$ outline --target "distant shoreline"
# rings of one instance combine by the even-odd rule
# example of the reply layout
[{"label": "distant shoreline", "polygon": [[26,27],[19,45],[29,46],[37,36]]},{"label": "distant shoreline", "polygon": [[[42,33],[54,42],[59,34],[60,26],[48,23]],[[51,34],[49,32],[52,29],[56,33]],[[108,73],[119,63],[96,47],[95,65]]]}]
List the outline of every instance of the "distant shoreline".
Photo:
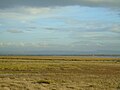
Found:
[{"label": "distant shoreline", "polygon": [[60,54],[62,55],[49,55],[45,54],[47,55],[0,55],[1,56],[96,56],[105,57],[110,56],[108,57],[112,57],[116,56],[114,57],[119,56],[120,58],[120,55],[105,55],[103,54],[104,55],[100,54],[87,55],[66,55],[68,54],[64,55]]}]

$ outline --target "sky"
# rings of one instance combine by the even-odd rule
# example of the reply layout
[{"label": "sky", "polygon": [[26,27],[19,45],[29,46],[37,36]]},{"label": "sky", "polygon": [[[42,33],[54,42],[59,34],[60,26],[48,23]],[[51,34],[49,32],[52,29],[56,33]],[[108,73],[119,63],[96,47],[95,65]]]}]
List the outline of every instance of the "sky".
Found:
[{"label": "sky", "polygon": [[93,54],[120,54],[120,0],[0,0],[0,55],[72,55]]}]

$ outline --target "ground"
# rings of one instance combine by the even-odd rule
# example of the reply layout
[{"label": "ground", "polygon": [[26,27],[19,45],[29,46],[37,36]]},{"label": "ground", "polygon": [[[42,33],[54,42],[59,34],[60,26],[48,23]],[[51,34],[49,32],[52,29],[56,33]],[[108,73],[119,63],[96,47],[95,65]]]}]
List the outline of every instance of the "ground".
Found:
[{"label": "ground", "polygon": [[120,58],[98,57],[89,57],[71,56],[0,56],[0,90],[120,90]]}]

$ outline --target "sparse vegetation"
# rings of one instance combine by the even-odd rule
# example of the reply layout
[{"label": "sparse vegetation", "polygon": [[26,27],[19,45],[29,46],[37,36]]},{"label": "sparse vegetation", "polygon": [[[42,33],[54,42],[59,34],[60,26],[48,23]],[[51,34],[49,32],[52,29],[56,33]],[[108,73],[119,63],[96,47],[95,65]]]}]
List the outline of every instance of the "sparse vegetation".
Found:
[{"label": "sparse vegetation", "polygon": [[0,56],[0,90],[117,90],[115,89],[119,90],[120,88],[120,58],[106,58],[88,57],[68,56],[42,56]]},{"label": "sparse vegetation", "polygon": [[40,80],[34,83],[43,84],[50,84],[50,81],[44,80]]}]

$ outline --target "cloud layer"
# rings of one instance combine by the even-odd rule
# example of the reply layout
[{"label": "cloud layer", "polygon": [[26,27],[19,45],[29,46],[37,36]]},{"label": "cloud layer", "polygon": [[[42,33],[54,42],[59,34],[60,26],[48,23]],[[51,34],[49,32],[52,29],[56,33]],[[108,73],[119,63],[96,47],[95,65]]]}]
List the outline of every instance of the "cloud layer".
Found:
[{"label": "cloud layer", "polygon": [[113,53],[115,52],[120,53],[120,25],[119,8],[118,3],[119,5],[119,1],[117,0],[116,1],[110,0],[103,1],[103,0],[53,0],[28,0],[15,0],[1,0],[0,11],[0,54],[2,54],[5,50],[5,52],[9,51],[10,52],[14,50],[16,53],[22,50],[30,51],[34,51],[38,53],[41,53],[41,51],[50,51],[53,53],[61,51],[68,53],[68,51],[74,52],[78,53],[83,52],[91,53],[89,52],[102,52],[100,53],[109,52]]},{"label": "cloud layer", "polygon": [[93,6],[97,7],[95,6],[99,7],[97,6],[104,7],[120,7],[120,0],[1,0],[0,3],[0,8],[6,8],[15,7],[24,6],[39,7],[47,7],[51,6],[49,7],[60,6],[64,6],[77,5],[86,6],[95,7]]}]

